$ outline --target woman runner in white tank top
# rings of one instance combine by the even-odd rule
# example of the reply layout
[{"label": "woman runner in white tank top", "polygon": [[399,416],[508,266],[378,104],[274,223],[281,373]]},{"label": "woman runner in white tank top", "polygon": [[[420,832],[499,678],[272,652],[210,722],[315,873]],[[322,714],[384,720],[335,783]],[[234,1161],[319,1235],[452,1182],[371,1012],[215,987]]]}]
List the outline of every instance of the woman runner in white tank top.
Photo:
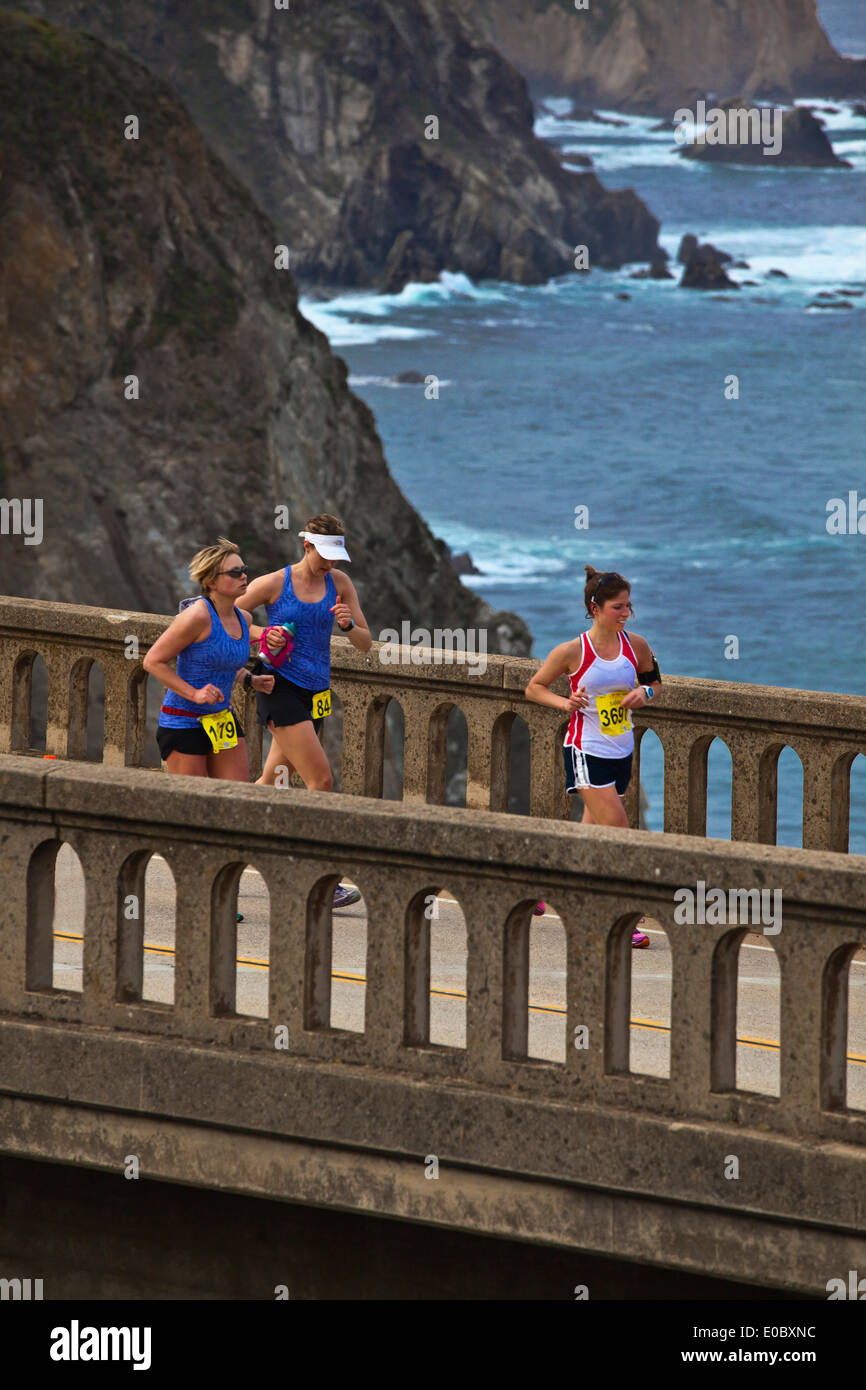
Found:
[{"label": "woman runner in white tank top", "polygon": [[[630,711],[649,703],[661,685],[653,653],[645,639],[637,634],[626,635],[624,629],[632,613],[629,582],[617,572],[599,572],[587,565],[584,598],[587,615],[593,619],[590,631],[554,648],[525,688],[526,698],[570,714],[563,750],[568,794],[579,794],[583,801],[582,823],[628,827],[623,801],[630,778],[634,738]],[[571,695],[566,699],[549,688],[560,676],[568,674]],[[635,929],[633,946],[649,945],[647,936]]]}]

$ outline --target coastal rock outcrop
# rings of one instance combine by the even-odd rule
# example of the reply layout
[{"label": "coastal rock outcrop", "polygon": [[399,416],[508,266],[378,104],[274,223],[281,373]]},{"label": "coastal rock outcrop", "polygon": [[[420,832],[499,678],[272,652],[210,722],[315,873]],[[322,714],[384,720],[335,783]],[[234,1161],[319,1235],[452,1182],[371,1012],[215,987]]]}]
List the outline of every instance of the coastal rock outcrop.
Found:
[{"label": "coastal rock outcrop", "polygon": [[700,248],[703,259],[714,259],[721,264],[733,264],[733,258],[731,254],[721,250],[710,243],[699,243],[698,237],[693,234],[685,234],[681,239],[677,254],[677,260],[679,264],[687,265]]},{"label": "coastal rock outcrop", "polygon": [[676,277],[667,269],[666,261],[658,260],[653,262],[649,269],[644,269],[631,273],[630,279],[636,279],[672,280]]},{"label": "coastal rock outcrop", "polygon": [[679,287],[684,288],[714,291],[725,289],[739,289],[739,282],[732,281],[727,274],[725,265],[731,258],[708,243],[689,249]]},{"label": "coastal rock outcrop", "polygon": [[[373,630],[410,620],[428,626],[487,628],[489,648],[529,651],[530,635],[520,617],[493,611],[462,584],[429,528],[408,503],[387,468],[372,412],[347,386],[347,366],[299,311],[291,272],[275,267],[275,230],[248,193],[208,149],[171,90],[138,62],[92,37],[0,10],[0,323],[0,494],[41,502],[41,543],[6,534],[0,545],[0,590],[14,595],[169,613],[192,588],[185,566],[194,551],[223,533],[239,544],[254,574],[299,557],[298,529],[309,514],[327,509],[343,517],[349,530],[353,577]],[[131,138],[130,112],[136,115],[138,138]]]},{"label": "coastal rock outcrop", "polygon": [[657,256],[658,222],[632,190],[607,191],[594,174],[571,171],[533,131],[533,110],[524,79],[450,0],[297,0],[279,10],[268,0],[23,0],[27,12],[90,31],[125,48],[172,84],[210,145],[253,194],[290,250],[292,270],[302,282],[399,290],[410,280],[430,281],[444,269],[463,272],[474,280],[492,278],[533,285],[574,269],[574,246],[587,245],[591,265],[607,269]]},{"label": "coastal rock outcrop", "polygon": [[[709,163],[745,165],[760,165],[768,169],[775,167],[852,168],[851,164],[836,155],[820,121],[805,106],[781,110],[781,130],[771,108],[750,105],[743,97],[736,97],[718,103],[716,109],[722,113],[697,139],[680,150],[682,157]],[[765,138],[771,136],[774,144],[769,150]],[[748,121],[737,113],[749,113]],[[725,138],[712,143],[717,134]]]},{"label": "coastal rock outcrop", "polygon": [[454,0],[490,41],[521,71],[539,96],[567,95],[582,106],[611,108],[665,116],[709,93],[741,92],[745,97],[789,101],[798,96],[862,97],[866,91],[866,60],[840,57],[819,23],[817,0],[762,0],[758,3],[724,3],[720,0],[691,0],[676,4],[668,0],[594,0],[582,9],[569,0]]}]

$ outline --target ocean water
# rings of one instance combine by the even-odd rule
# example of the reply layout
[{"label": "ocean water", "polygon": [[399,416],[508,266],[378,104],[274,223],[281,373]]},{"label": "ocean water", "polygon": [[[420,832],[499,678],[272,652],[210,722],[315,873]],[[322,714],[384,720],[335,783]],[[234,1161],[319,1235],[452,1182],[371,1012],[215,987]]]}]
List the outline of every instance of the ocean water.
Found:
[{"label": "ocean water", "polygon": [[866,57],[866,9],[861,0],[818,0],[818,11],[819,19],[828,36],[838,52],[851,57]]},{"label": "ocean water", "polygon": [[[514,609],[530,623],[537,657],[585,628],[581,598],[584,564],[619,570],[631,580],[636,630],[651,640],[664,673],[863,695],[866,690],[866,534],[829,534],[831,499],[862,501],[866,529],[865,297],[848,297],[848,311],[809,308],[819,294],[866,290],[866,119],[817,93],[803,100],[838,108],[822,117],[836,153],[852,162],[851,170],[707,167],[679,158],[672,134],[651,130],[656,121],[604,112],[626,122],[617,127],[555,119],[567,104],[554,102],[537,119],[536,132],[565,151],[590,154],[606,187],[635,189],[661,222],[660,242],[674,259],[681,235],[692,231],[749,263],[731,276],[758,283],[721,296],[680,290],[676,282],[631,280],[633,267],[568,276],[540,287],[473,283],[449,272],[435,285],[408,285],[399,295],[345,294],[326,302],[302,299],[302,311],[323,330],[350,366],[350,385],[373,407],[391,469],[409,500],[455,551],[469,550],[482,575],[464,580],[495,607]],[[709,834],[729,835],[730,758],[715,744],[710,756]],[[799,761],[787,753],[780,764],[779,842],[799,843]],[[866,52],[866,7],[836,6],[826,24],[843,51]],[[866,854],[866,758],[859,758],[852,776],[852,848]],[[410,368],[439,379],[439,399],[427,399],[423,386],[395,386],[393,375]],[[645,768],[652,826],[660,826],[660,763]],[[738,399],[725,398],[729,377],[738,378]],[[589,508],[589,527],[575,528],[580,507]]]}]

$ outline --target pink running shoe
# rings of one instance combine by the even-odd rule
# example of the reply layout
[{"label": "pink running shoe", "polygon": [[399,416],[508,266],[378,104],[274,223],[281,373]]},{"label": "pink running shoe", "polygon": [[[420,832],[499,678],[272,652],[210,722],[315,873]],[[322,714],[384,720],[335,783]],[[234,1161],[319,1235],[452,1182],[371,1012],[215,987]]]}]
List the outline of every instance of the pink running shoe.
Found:
[{"label": "pink running shoe", "polygon": [[546,905],[544,901],[539,901],[533,909],[533,915],[538,916],[544,915],[546,911]]},{"label": "pink running shoe", "polygon": [[647,920],[643,916],[633,931],[632,938],[632,949],[648,948],[650,945],[649,936],[640,930],[641,925]]}]

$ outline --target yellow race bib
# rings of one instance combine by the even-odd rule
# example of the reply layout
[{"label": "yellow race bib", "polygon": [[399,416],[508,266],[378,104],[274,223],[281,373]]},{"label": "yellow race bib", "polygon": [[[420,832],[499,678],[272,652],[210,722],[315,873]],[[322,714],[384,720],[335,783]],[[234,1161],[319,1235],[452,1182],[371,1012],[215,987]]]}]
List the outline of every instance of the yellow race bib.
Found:
[{"label": "yellow race bib", "polygon": [[599,718],[601,733],[611,737],[617,737],[632,729],[629,709],[621,707],[619,703],[623,696],[628,692],[624,689],[595,696],[595,700]]},{"label": "yellow race bib", "polygon": [[330,689],[314,694],[312,700],[312,710],[313,718],[317,719],[325,717],[331,714],[332,710],[331,695]]},{"label": "yellow race bib", "polygon": [[200,722],[212,745],[215,754],[236,747],[238,742],[237,728],[232,709],[220,713],[202,716]]}]

